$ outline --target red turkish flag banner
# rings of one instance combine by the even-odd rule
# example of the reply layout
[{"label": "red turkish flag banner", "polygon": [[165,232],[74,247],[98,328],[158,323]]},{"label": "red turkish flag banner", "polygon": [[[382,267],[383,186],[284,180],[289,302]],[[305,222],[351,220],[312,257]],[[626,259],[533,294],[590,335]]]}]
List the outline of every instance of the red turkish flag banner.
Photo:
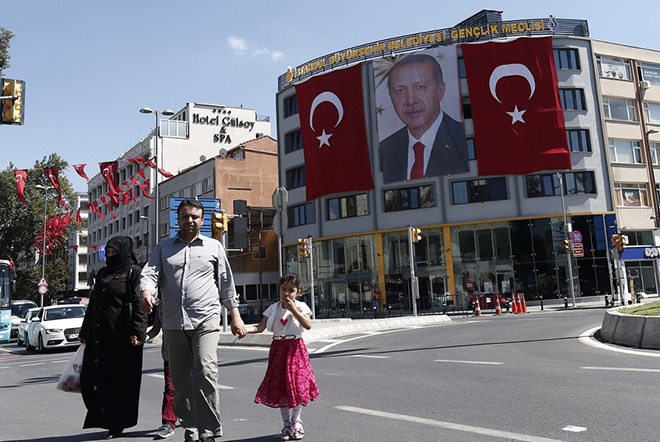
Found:
[{"label": "red turkish flag banner", "polygon": [[86,180],[87,181],[89,181],[89,177],[86,174],[84,170],[86,164],[78,164],[72,166],[74,169],[78,174],[80,176]]},{"label": "red turkish flag banner", "polygon": [[551,37],[536,38],[520,38],[503,42],[461,44],[467,77],[474,123],[475,143],[479,175],[489,175],[526,174],[543,170],[562,170],[571,169],[571,161],[568,149],[563,113],[559,96]]},{"label": "red turkish flag banner", "polygon": [[308,80],[295,86],[300,118],[305,164],[306,197],[308,201],[329,194],[342,192],[374,189],[366,135],[361,74],[361,64],[350,68],[337,70]]},{"label": "red turkish flag banner", "polygon": [[61,193],[61,187],[59,181],[59,167],[48,167],[44,168],[44,172],[58,194],[58,204],[68,209],[68,207],[65,202],[62,198]]},{"label": "red turkish flag banner", "polygon": [[16,185],[17,189],[17,194],[18,198],[23,204],[27,204],[27,203],[24,197],[25,182],[28,174],[28,170],[15,170],[13,172],[15,176]]},{"label": "red turkish flag banner", "polygon": [[110,162],[100,162],[99,165],[101,173],[108,185],[109,189],[112,193],[116,193],[119,184],[118,165],[118,161],[112,161]]}]

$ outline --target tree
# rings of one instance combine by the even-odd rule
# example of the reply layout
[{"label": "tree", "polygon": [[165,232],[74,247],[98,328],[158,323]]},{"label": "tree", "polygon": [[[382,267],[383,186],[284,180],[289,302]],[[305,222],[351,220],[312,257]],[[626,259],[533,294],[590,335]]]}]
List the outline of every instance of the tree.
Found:
[{"label": "tree", "polygon": [[0,77],[2,77],[2,71],[10,67],[9,59],[10,60],[9,50],[10,46],[10,42],[14,35],[12,32],[0,26]]},{"label": "tree", "polygon": [[[44,190],[34,187],[38,185],[46,185],[50,183],[43,171],[43,167],[56,166],[62,171],[59,178],[63,199],[71,206],[76,194],[63,171],[69,164],[56,154],[52,154],[48,157],[36,162],[33,168],[29,169],[24,193],[27,205],[21,204],[16,195],[16,186],[13,172],[14,168],[12,164],[0,173],[0,259],[12,258],[16,265],[17,286],[16,295],[24,299],[38,299],[37,285],[41,277],[41,266],[36,254],[33,240],[44,227]],[[56,257],[65,256],[68,250],[66,240],[53,256],[47,258],[46,277],[49,284],[49,296],[57,297],[66,290],[66,279],[68,272],[63,270]],[[65,210],[57,205],[57,198],[53,190],[49,190],[46,208],[47,217]],[[63,288],[59,283],[62,275],[66,275]]]}]

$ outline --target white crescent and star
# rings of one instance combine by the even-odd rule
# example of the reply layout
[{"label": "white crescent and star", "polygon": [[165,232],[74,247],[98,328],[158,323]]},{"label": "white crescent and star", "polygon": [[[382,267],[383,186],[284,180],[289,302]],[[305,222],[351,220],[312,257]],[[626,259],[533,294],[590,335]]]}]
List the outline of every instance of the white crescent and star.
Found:
[{"label": "white crescent and star", "polygon": [[[531,98],[534,94],[536,86],[534,77],[530,70],[525,65],[517,63],[512,64],[499,65],[492,72],[489,80],[489,84],[491,95],[500,103],[502,103],[497,94],[496,88],[499,80],[506,77],[519,76],[527,80],[530,87],[530,93],[529,98]],[[512,117],[512,125],[518,122],[525,123],[523,115],[526,111],[525,109],[519,110],[516,104],[511,112],[507,111],[506,113]]]},{"label": "white crescent and star", "polygon": [[[338,112],[338,116],[337,121],[333,128],[335,128],[339,125],[343,118],[344,112],[342,102],[337,95],[329,91],[325,91],[316,96],[311,104],[310,113],[310,119],[309,123],[312,130],[315,131],[313,124],[313,118],[315,109],[323,102],[328,102],[335,106]],[[323,128],[321,136],[315,137],[320,141],[319,148],[320,148],[324,145],[330,146],[329,140],[333,134],[325,132]]]}]

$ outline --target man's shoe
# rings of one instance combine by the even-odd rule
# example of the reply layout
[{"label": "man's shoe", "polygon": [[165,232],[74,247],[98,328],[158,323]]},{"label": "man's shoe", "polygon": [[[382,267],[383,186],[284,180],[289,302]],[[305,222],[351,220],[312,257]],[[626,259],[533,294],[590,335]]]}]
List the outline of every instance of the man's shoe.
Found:
[{"label": "man's shoe", "polygon": [[173,435],[175,431],[173,427],[168,424],[164,424],[158,429],[154,438],[155,439],[164,439],[169,437]]},{"label": "man's shoe", "polygon": [[206,437],[201,441],[204,442],[215,442],[215,437]]},{"label": "man's shoe", "polygon": [[123,433],[123,429],[119,429],[121,430],[111,430],[106,434],[105,439],[112,439],[120,437]]}]

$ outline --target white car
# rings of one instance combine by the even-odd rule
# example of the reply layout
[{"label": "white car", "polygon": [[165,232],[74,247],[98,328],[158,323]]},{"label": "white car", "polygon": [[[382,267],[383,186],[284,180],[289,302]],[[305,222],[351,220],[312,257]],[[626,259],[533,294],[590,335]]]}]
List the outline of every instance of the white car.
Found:
[{"label": "white car", "polygon": [[33,301],[29,300],[11,300],[11,322],[10,339],[17,337],[19,327],[21,320],[24,316],[26,311],[31,308],[35,308],[39,306]]},{"label": "white car", "polygon": [[40,310],[40,308],[36,307],[35,308],[31,308],[26,312],[24,316],[21,320],[18,328],[17,341],[17,345],[21,346],[26,344],[27,338],[27,328],[32,318],[36,316],[36,315]]},{"label": "white car", "polygon": [[42,351],[48,348],[54,348],[74,346],[78,346],[79,342],[78,338],[87,307],[83,305],[55,305],[41,308],[35,317],[32,318],[27,328],[26,349],[31,350],[36,347],[38,351]]}]

